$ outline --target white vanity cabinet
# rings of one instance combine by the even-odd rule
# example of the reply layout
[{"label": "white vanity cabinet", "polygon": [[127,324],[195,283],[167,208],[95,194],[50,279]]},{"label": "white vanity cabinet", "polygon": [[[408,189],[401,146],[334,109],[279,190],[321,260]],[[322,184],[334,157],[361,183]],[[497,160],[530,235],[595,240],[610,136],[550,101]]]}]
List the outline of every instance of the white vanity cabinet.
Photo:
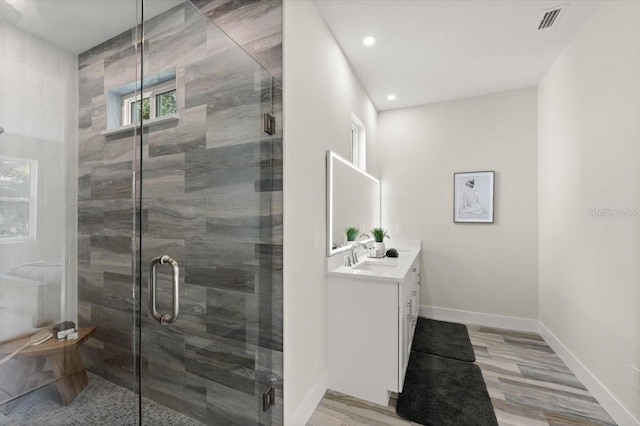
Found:
[{"label": "white vanity cabinet", "polygon": [[420,247],[401,252],[397,269],[390,273],[379,273],[371,272],[366,275],[348,271],[343,267],[327,273],[327,346],[329,385],[330,389],[383,405],[388,405],[389,391],[401,393],[419,310],[420,280]]}]

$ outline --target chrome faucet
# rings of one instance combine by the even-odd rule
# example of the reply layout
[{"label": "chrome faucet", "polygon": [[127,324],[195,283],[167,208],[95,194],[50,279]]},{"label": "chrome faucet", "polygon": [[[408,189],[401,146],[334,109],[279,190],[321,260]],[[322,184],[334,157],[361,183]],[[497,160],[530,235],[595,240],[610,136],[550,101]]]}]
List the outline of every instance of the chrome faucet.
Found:
[{"label": "chrome faucet", "polygon": [[367,245],[360,243],[356,242],[351,246],[349,254],[349,261],[351,264],[351,266],[355,266],[355,265],[358,261],[357,253],[356,253],[355,249],[359,246],[361,246],[367,249]]}]

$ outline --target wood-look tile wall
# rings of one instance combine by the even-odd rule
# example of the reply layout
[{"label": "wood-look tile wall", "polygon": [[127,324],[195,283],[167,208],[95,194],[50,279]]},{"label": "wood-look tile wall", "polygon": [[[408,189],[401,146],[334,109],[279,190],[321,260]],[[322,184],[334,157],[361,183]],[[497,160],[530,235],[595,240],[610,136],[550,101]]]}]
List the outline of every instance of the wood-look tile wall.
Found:
[{"label": "wood-look tile wall", "polygon": [[[207,424],[282,424],[282,89],[282,0],[241,1],[200,0],[187,2],[145,22],[142,54],[144,77],[175,69],[179,121],[144,130],[141,168],[136,162],[136,138],[130,133],[102,136],[107,124],[107,101],[109,92],[135,82],[140,50],[135,48],[136,30],[128,30],[79,56],[80,101],[78,266],[80,326],[97,325],[96,337],[85,345],[85,357],[92,371],[129,389],[137,386],[132,349],[136,335],[133,311],[141,300],[141,390],[144,395]],[[180,319],[174,324],[164,328],[149,317],[147,282],[149,260],[166,253],[181,263]],[[132,194],[134,170],[142,175],[140,191],[141,283],[135,286],[132,265],[136,241]],[[169,271],[160,267],[158,305],[168,313],[171,308]],[[267,385],[276,385],[277,405],[263,414],[261,393]],[[272,137],[262,131],[262,113],[276,114],[278,131]]]}]

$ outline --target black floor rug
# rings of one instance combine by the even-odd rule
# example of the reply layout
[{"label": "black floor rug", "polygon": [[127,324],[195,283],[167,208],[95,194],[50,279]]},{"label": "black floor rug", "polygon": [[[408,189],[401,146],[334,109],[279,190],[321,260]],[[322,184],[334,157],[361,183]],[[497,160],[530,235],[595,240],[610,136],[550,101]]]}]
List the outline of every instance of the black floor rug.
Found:
[{"label": "black floor rug", "polygon": [[396,411],[402,417],[413,422],[429,426],[498,426],[497,421],[489,395],[479,367],[475,364],[412,351],[410,357],[403,391],[398,397]]},{"label": "black floor rug", "polygon": [[433,320],[419,317],[417,323],[411,351],[415,351],[427,354],[431,354],[462,361],[475,362],[475,357],[474,352],[466,326],[462,324]]}]

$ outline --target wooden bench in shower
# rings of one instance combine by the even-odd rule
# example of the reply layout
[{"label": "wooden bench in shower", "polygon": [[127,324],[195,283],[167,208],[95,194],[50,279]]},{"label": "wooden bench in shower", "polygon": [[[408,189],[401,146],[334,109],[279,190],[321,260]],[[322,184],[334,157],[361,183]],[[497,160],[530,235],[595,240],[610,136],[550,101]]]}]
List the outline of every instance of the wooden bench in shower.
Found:
[{"label": "wooden bench in shower", "polygon": [[[63,405],[69,405],[82,391],[88,383],[88,377],[80,354],[79,347],[94,334],[96,327],[80,328],[78,340],[57,340],[55,337],[37,346],[27,347],[17,355],[15,359],[38,358],[42,361],[48,360],[51,367],[54,379]],[[22,346],[28,341],[32,335],[28,335],[0,345],[0,353],[8,354]],[[30,390],[24,388],[24,393]],[[19,393],[15,396],[19,396],[23,393]],[[4,369],[9,365],[5,364]]]}]

